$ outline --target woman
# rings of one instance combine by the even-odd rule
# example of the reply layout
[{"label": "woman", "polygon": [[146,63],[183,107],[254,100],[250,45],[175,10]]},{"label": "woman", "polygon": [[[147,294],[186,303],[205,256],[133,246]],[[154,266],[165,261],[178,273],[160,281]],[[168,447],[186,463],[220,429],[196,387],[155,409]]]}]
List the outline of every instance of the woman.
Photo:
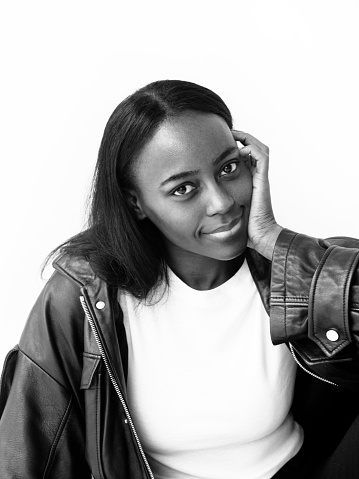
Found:
[{"label": "woman", "polygon": [[8,354],[2,379],[0,410],[0,477],[164,479],[357,477],[358,383],[356,348],[358,336],[358,240],[345,239],[317,240],[282,229],[275,221],[270,202],[268,178],[268,148],[253,137],[233,129],[230,111],[216,93],[189,82],[162,81],[149,84],[123,101],[110,117],[101,144],[93,187],[89,228],[56,249],[55,271],[32,310],[17,348]]}]

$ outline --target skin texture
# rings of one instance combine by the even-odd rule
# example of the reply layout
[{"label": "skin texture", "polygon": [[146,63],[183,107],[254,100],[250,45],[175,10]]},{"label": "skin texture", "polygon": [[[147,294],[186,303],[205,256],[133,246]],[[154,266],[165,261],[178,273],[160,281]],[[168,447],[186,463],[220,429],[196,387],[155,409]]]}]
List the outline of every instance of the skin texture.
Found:
[{"label": "skin texture", "polygon": [[[210,289],[220,285],[236,272],[243,259],[241,255],[245,250],[248,238],[247,234],[252,192],[252,174],[239,150],[231,131],[223,119],[216,115],[189,112],[163,123],[153,137],[145,146],[138,157],[134,174],[136,188],[128,194],[130,202],[138,219],[142,221],[146,218],[153,222],[162,234],[166,247],[167,260],[170,267],[182,280],[195,289]],[[173,179],[163,184],[169,177],[188,171],[192,172],[185,177]],[[223,227],[227,230],[238,221],[231,233],[218,234]],[[226,150],[227,154],[219,160],[215,162]]]}]

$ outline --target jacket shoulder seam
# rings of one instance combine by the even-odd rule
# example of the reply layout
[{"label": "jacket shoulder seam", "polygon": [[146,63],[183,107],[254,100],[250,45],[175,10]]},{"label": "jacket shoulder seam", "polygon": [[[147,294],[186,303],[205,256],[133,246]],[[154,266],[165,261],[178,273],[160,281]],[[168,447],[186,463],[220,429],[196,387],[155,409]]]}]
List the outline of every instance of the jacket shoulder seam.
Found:
[{"label": "jacket shoulder seam", "polygon": [[70,395],[71,393],[66,386],[61,383],[55,378],[50,374],[41,366],[35,361],[19,347],[19,352],[20,352],[34,364],[44,373],[54,381],[60,386],[66,390]]}]

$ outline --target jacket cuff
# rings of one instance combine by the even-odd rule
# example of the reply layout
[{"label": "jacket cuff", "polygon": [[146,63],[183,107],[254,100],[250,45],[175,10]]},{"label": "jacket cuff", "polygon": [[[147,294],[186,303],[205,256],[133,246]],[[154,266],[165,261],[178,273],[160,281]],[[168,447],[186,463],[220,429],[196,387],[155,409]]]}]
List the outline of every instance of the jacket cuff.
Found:
[{"label": "jacket cuff", "polygon": [[321,356],[329,358],[334,356],[351,342],[351,336],[349,328],[349,301],[350,283],[359,260],[359,249],[336,245],[328,241],[314,238],[284,229],[279,236],[275,246],[272,265],[271,294],[271,334],[273,343],[277,344],[309,337],[321,350],[321,355],[318,351],[314,355],[319,360]]}]

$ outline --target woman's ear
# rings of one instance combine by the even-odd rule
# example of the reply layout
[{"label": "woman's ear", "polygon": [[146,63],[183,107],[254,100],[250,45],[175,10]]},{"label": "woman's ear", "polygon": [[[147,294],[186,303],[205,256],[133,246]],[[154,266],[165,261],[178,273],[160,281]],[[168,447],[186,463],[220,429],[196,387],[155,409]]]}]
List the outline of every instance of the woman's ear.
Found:
[{"label": "woman's ear", "polygon": [[140,199],[139,198],[137,193],[133,190],[126,190],[126,199],[129,207],[136,217],[137,219],[142,220],[146,218],[146,216],[142,208]]}]

